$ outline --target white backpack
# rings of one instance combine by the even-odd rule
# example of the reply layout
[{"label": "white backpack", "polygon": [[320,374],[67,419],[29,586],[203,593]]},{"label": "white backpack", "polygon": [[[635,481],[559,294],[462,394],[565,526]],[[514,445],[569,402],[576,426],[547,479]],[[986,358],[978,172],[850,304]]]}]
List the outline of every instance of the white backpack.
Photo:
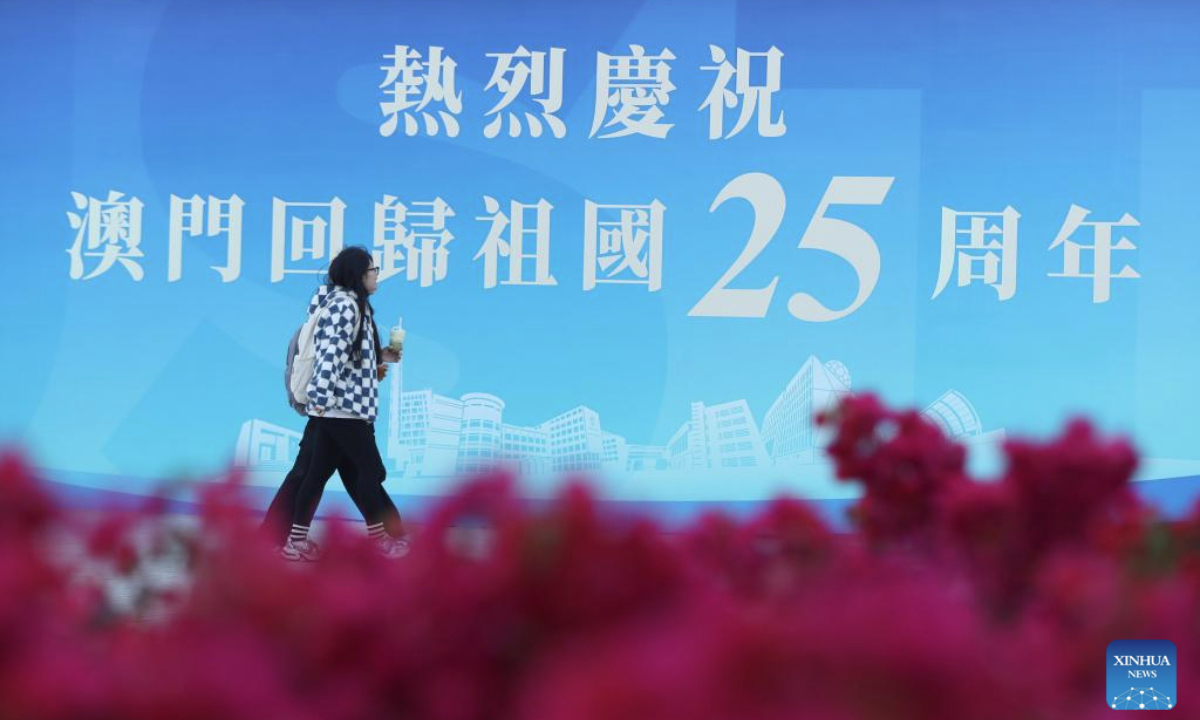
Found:
[{"label": "white backpack", "polygon": [[[320,320],[328,315],[330,300],[328,297],[322,307],[311,314],[308,319],[293,336],[289,344],[288,358],[285,368],[285,376],[289,397],[289,404],[298,412],[304,415],[308,400],[308,386],[314,373],[315,357],[315,334]],[[356,319],[354,335],[357,338],[360,321],[358,317],[357,306],[353,306]]]}]

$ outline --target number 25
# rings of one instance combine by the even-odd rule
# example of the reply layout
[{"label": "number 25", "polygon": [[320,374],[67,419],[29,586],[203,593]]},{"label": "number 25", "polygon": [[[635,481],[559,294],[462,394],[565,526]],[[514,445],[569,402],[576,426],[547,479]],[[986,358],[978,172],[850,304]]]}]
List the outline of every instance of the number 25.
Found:
[{"label": "number 25", "polygon": [[[798,248],[824,250],[840,257],[850,264],[858,277],[858,293],[851,305],[839,310],[829,309],[813,296],[806,293],[796,293],[788,301],[788,311],[797,319],[813,322],[828,322],[847,316],[859,308],[873,292],[880,273],[880,256],[873,238],[861,228],[849,222],[825,216],[831,205],[882,205],[894,181],[894,177],[848,177],[835,176],[831,180],[812,218],[799,243]],[[754,212],[754,222],[747,244],[732,265],[711,289],[689,312],[689,316],[716,317],[765,317],[779,280],[777,275],[768,286],[757,289],[732,289],[727,287],[770,243],[782,222],[786,205],[785,193],[776,179],[764,173],[746,173],[730,181],[712,202],[711,213],[728,200],[738,198],[748,201]]]}]

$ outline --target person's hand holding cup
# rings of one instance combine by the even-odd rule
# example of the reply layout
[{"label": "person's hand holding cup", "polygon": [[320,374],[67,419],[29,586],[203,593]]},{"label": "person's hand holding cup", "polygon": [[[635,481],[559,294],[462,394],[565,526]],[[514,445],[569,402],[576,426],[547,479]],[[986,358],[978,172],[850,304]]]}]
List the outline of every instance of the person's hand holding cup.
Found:
[{"label": "person's hand holding cup", "polygon": [[389,335],[389,345],[383,350],[383,357],[386,362],[399,362],[403,354],[403,343],[405,336],[405,330],[399,326],[391,328]]}]

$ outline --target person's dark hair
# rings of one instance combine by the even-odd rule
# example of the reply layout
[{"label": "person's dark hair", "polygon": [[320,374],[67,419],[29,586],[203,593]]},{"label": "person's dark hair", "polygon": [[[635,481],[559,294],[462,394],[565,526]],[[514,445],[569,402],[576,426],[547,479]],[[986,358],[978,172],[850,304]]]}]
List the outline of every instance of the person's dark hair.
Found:
[{"label": "person's dark hair", "polygon": [[363,246],[351,246],[343,249],[333,260],[328,270],[327,282],[347,290],[352,290],[356,293],[359,316],[362,320],[351,351],[352,358],[361,359],[361,349],[363,336],[367,323],[367,312],[369,308],[372,319],[372,331],[376,331],[373,325],[373,309],[369,300],[369,295],[363,282],[363,277],[373,265],[373,257]]}]

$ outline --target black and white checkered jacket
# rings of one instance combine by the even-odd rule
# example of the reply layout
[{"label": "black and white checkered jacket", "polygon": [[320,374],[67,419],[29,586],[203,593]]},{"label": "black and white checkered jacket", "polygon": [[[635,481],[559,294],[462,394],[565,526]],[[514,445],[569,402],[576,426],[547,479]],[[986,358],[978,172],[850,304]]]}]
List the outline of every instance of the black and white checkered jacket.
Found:
[{"label": "black and white checkered jacket", "polygon": [[378,398],[377,359],[373,320],[369,312],[363,320],[364,326],[360,357],[356,359],[351,357],[351,349],[357,330],[357,305],[354,291],[331,285],[322,285],[313,296],[308,309],[309,315],[327,306],[329,311],[318,323],[314,336],[314,349],[315,353],[313,375],[308,387],[308,414],[317,416],[320,409],[325,416],[351,416],[373,422],[377,415]]}]

